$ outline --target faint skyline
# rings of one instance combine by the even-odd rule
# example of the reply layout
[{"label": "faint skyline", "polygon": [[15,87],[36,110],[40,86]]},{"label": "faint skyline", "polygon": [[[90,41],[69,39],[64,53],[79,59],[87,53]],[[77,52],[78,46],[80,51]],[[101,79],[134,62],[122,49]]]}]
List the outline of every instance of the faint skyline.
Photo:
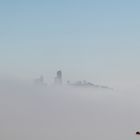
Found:
[{"label": "faint skyline", "polygon": [[53,79],[54,74],[58,69],[62,69],[64,72],[64,79],[74,80],[85,79],[98,83],[102,83],[109,84],[115,82],[123,82],[138,83],[140,78],[139,74],[140,68],[139,64],[140,54],[139,56],[140,48],[140,42],[139,38],[140,30],[140,21],[139,17],[140,11],[140,1],[136,0],[120,0],[116,1],[106,0],[95,1],[87,0],[77,0],[65,1],[61,0],[57,1],[31,0],[18,1],[14,0],[9,0],[5,1],[0,1],[0,61],[0,75],[13,75],[25,78],[26,77],[33,78],[43,73],[46,77],[49,80]]}]

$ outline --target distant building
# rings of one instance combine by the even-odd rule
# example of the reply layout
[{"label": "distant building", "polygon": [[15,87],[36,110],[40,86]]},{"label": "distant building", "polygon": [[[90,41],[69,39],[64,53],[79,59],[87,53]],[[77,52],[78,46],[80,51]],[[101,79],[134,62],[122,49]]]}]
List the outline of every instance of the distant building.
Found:
[{"label": "distant building", "polygon": [[44,78],[42,74],[40,77],[34,80],[34,83],[37,85],[45,85],[44,80]]},{"label": "distant building", "polygon": [[55,78],[55,84],[57,85],[61,85],[62,83],[62,71],[58,70],[60,71],[57,71],[57,74]]}]

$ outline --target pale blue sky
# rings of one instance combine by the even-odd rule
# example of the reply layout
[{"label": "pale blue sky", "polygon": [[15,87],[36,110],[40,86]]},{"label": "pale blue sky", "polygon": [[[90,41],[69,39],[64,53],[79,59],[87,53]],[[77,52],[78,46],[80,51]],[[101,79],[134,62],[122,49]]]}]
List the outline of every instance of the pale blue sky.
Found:
[{"label": "pale blue sky", "polygon": [[22,1],[16,0],[0,0],[0,75],[12,75],[24,78],[33,78],[41,74],[44,74],[48,80],[54,78],[55,71],[59,69],[63,70],[65,80],[69,79],[71,80],[86,79],[96,83],[109,84],[118,81],[134,81],[132,82],[139,81],[140,75],[139,76],[140,67],[139,63],[140,57],[140,15],[140,0],[72,0],[68,1],[64,0],[53,0],[49,1],[45,0],[26,0]]}]

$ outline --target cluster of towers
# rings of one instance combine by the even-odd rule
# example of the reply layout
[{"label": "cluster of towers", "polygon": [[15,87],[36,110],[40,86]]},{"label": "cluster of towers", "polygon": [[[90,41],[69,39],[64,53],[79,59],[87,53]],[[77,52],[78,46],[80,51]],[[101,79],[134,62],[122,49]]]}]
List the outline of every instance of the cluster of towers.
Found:
[{"label": "cluster of towers", "polygon": [[[78,81],[74,83],[70,83],[70,81],[67,81],[67,85],[69,86],[84,87],[91,87],[105,89],[109,89],[113,90],[113,88],[108,88],[110,87],[100,85],[96,85],[90,82],[88,82],[84,80],[85,81]],[[54,79],[54,84],[57,85],[62,85],[63,81],[62,80],[62,72],[60,69],[58,72],[57,70],[56,77]],[[35,79],[34,83],[38,85],[46,85],[44,86],[48,85],[44,82],[44,78],[45,77],[41,76],[37,79]]]},{"label": "cluster of towers", "polygon": [[[57,85],[62,85],[62,72],[60,69],[58,72],[57,70],[56,77],[54,79],[54,84]],[[44,77],[41,75],[40,77],[34,80],[34,83],[38,85],[46,85],[44,81]]]}]

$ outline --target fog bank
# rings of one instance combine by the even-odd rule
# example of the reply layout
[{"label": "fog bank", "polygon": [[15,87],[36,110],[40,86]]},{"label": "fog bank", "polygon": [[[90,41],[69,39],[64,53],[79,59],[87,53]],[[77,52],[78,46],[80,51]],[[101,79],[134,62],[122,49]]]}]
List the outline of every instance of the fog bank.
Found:
[{"label": "fog bank", "polygon": [[139,117],[140,119],[140,112],[139,108],[140,104],[139,99],[140,95],[137,91],[129,92],[130,93],[119,91],[102,90],[83,88],[57,87],[44,87],[31,85],[20,83],[15,83],[11,84],[10,83],[6,85],[6,83],[0,85],[0,125],[0,130],[1,132],[0,139],[7,140],[69,140],[94,140],[92,139],[100,140],[104,139],[105,140],[132,140],[139,139],[139,136],[134,135],[136,131],[140,130]]}]

